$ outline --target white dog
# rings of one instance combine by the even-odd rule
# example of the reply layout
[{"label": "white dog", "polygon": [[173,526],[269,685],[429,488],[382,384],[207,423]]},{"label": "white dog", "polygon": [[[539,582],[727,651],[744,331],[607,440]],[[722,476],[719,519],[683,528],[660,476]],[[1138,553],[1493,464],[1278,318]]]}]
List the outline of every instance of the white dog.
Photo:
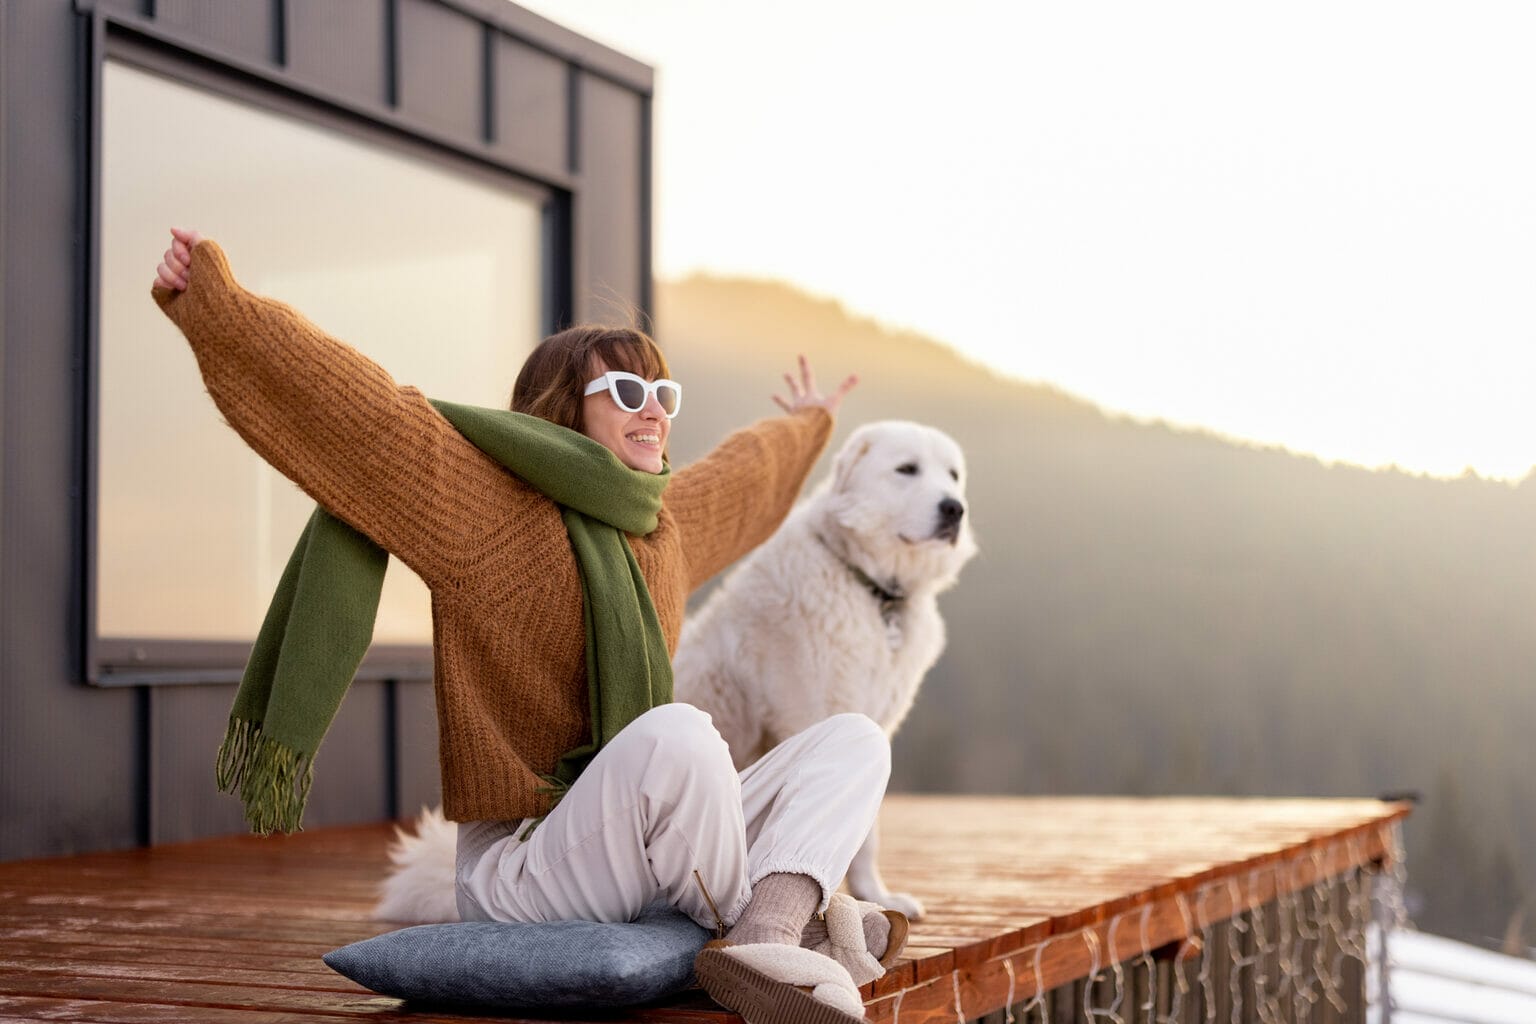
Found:
[{"label": "white dog", "polygon": [[[942,431],[912,423],[889,421],[860,426],[836,454],[832,476],[794,510],[779,531],[736,568],[685,627],[674,664],[676,698],[709,711],[740,769],[786,738],[831,715],[852,710],[866,714],[892,735],[911,707],[922,678],[941,653],[946,639],[935,596],[954,583],[963,564],[976,553],[964,505],[965,464],[960,448]],[[400,831],[375,917],[395,921],[444,921],[458,918],[454,892],[455,826],[430,810],[418,819],[416,837]],[[848,885],[854,896],[919,918],[922,907],[912,896],[887,892],[876,864],[877,837],[873,832],[849,868]]]},{"label": "white dog", "polygon": [[[977,551],[965,512],[965,464],[961,448],[940,430],[910,422],[884,421],[859,427],[836,454],[832,475],[792,513],[778,532],[737,566],[685,626],[674,663],[675,697],[708,711],[741,769],[783,740],[829,716],[845,712],[863,712],[892,736],[911,708],[920,682],[944,649],[945,634],[936,599]],[[923,907],[911,895],[888,892],[878,872],[876,831],[872,833],[850,866],[847,883],[854,896],[919,918]]]}]

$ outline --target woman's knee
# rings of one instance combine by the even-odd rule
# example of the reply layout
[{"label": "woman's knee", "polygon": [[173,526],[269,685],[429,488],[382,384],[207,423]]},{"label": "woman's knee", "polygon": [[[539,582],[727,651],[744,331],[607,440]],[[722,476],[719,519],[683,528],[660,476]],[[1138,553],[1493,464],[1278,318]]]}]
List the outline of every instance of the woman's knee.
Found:
[{"label": "woman's knee", "polygon": [[869,717],[861,713],[842,713],[828,717],[815,728],[822,730],[821,742],[852,757],[881,769],[888,774],[890,767],[890,741],[883,729]]},{"label": "woman's knee", "polygon": [[714,727],[708,714],[694,706],[683,703],[672,703],[653,708],[633,720],[625,729],[625,733],[632,733],[631,739],[665,747],[671,755],[682,759],[707,761],[723,759],[726,765],[730,764],[729,749]]},{"label": "woman's knee", "polygon": [[889,741],[884,731],[873,719],[861,713],[851,712],[830,716],[823,724],[841,740],[859,744],[876,744],[889,748]]}]

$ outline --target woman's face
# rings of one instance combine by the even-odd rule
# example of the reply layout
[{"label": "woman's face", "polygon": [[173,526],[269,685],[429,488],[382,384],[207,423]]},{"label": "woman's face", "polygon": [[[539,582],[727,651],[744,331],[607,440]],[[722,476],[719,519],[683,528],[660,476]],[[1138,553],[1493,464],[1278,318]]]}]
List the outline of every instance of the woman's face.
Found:
[{"label": "woman's face", "polygon": [[[670,429],[670,423],[654,394],[648,394],[645,406],[639,412],[629,413],[619,406],[605,389],[584,397],[583,416],[584,434],[613,452],[625,466],[635,470],[659,474],[664,467],[663,456]],[[588,380],[595,379],[612,368],[598,358],[589,372]]]}]

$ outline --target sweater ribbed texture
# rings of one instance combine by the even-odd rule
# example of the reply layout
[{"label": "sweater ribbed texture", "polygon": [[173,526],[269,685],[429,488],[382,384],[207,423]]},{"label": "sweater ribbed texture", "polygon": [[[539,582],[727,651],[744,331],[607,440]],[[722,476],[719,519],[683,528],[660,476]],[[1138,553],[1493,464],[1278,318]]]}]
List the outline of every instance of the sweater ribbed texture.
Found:
[{"label": "sweater ribbed texture", "polygon": [[[412,387],[400,386],[363,354],[324,333],[288,306],[241,289],[216,243],[205,241],[196,247],[185,293],[155,289],[155,299],[190,342],[209,393],[228,422],[255,451],[335,515],[401,559],[425,581],[432,594],[435,682],[444,811],[449,820],[516,820],[548,812],[540,776],[551,772],[560,754],[590,740],[580,579],[558,507],[470,444]],[[656,531],[628,538],[654,602],[669,652],[675,651],[688,593],[769,536],[783,519],[831,432],[832,418],[821,408],[765,420],[732,434],[705,458],[672,474]]]}]

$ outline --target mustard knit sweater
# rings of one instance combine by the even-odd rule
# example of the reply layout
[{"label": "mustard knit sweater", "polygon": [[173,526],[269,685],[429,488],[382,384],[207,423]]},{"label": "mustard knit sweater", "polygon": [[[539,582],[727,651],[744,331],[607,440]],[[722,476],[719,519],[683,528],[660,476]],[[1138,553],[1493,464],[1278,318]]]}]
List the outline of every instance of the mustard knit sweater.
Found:
[{"label": "mustard knit sweater", "polygon": [[[186,292],[155,291],[156,301],[190,342],[209,392],[224,417],[255,451],[335,515],[404,561],[430,588],[434,629],[435,685],[444,812],[450,820],[518,820],[547,812],[539,775],[551,772],[561,753],[590,740],[580,579],[558,507],[471,445],[412,387],[397,385],[382,368],[281,303],[252,294],[238,285],[219,246],[206,240],[195,248]],[[656,531],[629,540],[656,607],[669,652],[675,652],[688,593],[768,537],[787,513],[832,429],[831,415],[817,406],[760,422],[731,435],[707,456],[672,474]]]}]

